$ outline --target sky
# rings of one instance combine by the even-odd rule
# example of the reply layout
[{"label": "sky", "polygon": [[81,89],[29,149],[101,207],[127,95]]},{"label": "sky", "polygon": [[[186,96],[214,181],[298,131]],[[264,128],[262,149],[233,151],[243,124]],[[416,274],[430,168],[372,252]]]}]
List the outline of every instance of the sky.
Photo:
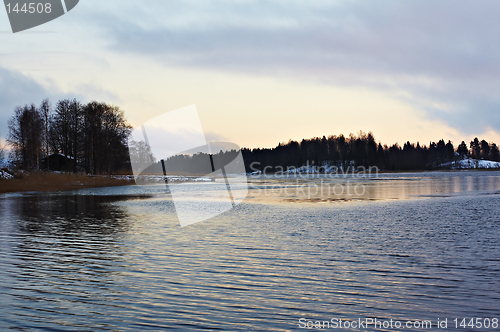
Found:
[{"label": "sky", "polygon": [[422,0],[326,1],[168,0],[80,0],[78,6],[64,16],[36,28],[13,34],[5,11],[0,10],[0,138],[8,135],[7,122],[16,106],[28,103],[40,104],[43,99],[76,98],[83,102],[97,100],[120,106],[131,124],[137,126],[168,111],[195,104],[208,140],[230,141],[244,147],[271,147],[288,140],[371,131],[382,144],[417,142],[424,144],[441,139],[451,140],[457,145],[463,140],[469,141],[476,136],[500,144],[500,1],[436,1]]}]

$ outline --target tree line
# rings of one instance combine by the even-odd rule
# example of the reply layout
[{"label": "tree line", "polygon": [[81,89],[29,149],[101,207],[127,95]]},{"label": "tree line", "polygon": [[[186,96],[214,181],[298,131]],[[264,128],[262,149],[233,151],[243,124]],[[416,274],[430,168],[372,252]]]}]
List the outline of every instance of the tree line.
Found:
[{"label": "tree line", "polygon": [[[444,138],[436,142],[430,142],[428,146],[418,143],[406,142],[402,147],[396,143],[390,146],[378,143],[372,133],[359,132],[357,135],[351,134],[347,137],[343,135],[305,139],[299,142],[291,140],[287,143],[281,143],[274,148],[259,148],[251,149],[245,148],[241,150],[244,158],[246,171],[250,173],[257,170],[269,172],[275,171],[280,172],[289,168],[298,168],[306,165],[317,166],[328,165],[348,170],[362,166],[367,168],[375,166],[382,170],[402,171],[421,170],[430,170],[451,168],[451,162],[467,158],[491,160],[500,162],[500,154],[498,145],[476,138],[467,145],[463,140],[456,148],[451,141],[445,142]],[[190,174],[206,174],[210,168],[206,154],[200,153],[191,156],[179,155],[168,158],[165,162],[168,170],[175,172]],[[229,163],[237,156],[236,151],[227,151],[214,154],[215,159]],[[162,165],[158,160],[145,172],[149,174],[162,174]]]},{"label": "tree line", "polygon": [[16,107],[13,114],[8,123],[9,133],[7,141],[11,148],[11,158],[18,169],[37,170],[50,168],[50,156],[56,155],[62,157],[66,163],[65,170],[69,172],[85,172],[89,174],[110,174],[122,168],[129,168],[127,141],[132,127],[127,123],[123,112],[116,106],[94,101],[84,104],[75,99],[67,99],[59,100],[53,108],[50,102],[47,98],[38,107],[34,104]]},{"label": "tree line", "polygon": [[430,142],[428,146],[407,142],[402,147],[396,143],[390,146],[377,143],[372,132],[367,134],[360,131],[357,135],[351,134],[347,137],[343,135],[305,139],[299,142],[291,140],[287,143],[281,143],[274,148],[242,149],[247,171],[263,170],[264,167],[269,166],[276,168],[299,167],[307,164],[320,166],[326,163],[330,165],[345,169],[355,167],[369,167],[376,166],[382,170],[430,170],[451,167],[450,162],[466,158],[483,159],[495,161],[500,161],[500,154],[498,145],[476,138],[467,145],[463,140],[456,148],[451,141],[446,142],[442,139],[437,142]]},{"label": "tree line", "polygon": [[[16,168],[28,170],[50,169],[50,156],[61,156],[67,164],[65,170],[69,172],[85,172],[89,174],[110,174],[121,170],[131,171],[130,154],[141,153],[145,148],[133,145],[129,148],[127,143],[132,129],[119,107],[94,101],[84,104],[75,99],[60,99],[53,107],[47,98],[38,106],[33,104],[16,107],[8,123],[9,131],[8,142],[10,146],[11,157]],[[450,167],[450,162],[466,158],[500,161],[500,152],[497,144],[476,138],[468,144],[463,141],[456,147],[449,141],[441,140],[424,145],[406,142],[402,147],[396,143],[390,146],[377,142],[373,134],[360,131],[358,134],[325,136],[282,143],[273,148],[242,149],[246,170],[249,172],[269,166],[275,168],[300,167],[306,165],[322,165],[327,164],[345,169],[362,166],[367,167],[377,166],[380,170],[430,170]],[[199,173],[207,167],[200,160],[207,159],[196,156],[176,156],[167,160],[169,168]],[[227,156],[228,161],[235,155],[233,150]],[[154,170],[160,172],[158,163]],[[227,158],[222,155],[217,158]]]}]

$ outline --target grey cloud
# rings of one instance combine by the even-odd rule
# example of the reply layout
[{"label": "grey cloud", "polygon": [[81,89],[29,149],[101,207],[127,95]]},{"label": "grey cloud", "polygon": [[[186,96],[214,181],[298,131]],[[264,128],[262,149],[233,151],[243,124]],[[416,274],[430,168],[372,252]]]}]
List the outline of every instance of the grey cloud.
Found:
[{"label": "grey cloud", "polygon": [[8,133],[6,129],[8,120],[12,115],[15,107],[21,105],[35,103],[36,105],[40,104],[43,99],[49,97],[50,95],[44,88],[33,80],[21,74],[0,67],[0,128],[2,129],[0,132],[0,137],[6,137]]},{"label": "grey cloud", "polygon": [[[15,107],[33,103],[38,106],[46,97],[54,104],[58,100],[66,98],[76,98],[84,103],[91,100],[81,93],[64,93],[53,87],[47,89],[28,76],[23,75],[19,72],[10,70],[0,67],[0,138],[5,138],[8,134],[8,121],[13,115]],[[88,95],[96,95],[96,93],[91,94],[92,90],[82,85],[81,92],[89,92]],[[114,96],[101,90],[97,97],[102,96]]]}]

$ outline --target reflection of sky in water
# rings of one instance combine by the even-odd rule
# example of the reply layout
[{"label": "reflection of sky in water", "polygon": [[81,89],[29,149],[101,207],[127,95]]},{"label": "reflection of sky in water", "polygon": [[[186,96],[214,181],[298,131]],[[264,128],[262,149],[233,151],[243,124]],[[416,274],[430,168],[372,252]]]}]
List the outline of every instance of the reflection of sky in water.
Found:
[{"label": "reflection of sky in water", "polygon": [[[226,331],[274,330],[279,331],[298,330],[298,318],[329,320],[333,317],[347,319],[370,317],[393,319],[428,319],[464,317],[493,317],[499,313],[500,265],[499,257],[500,216],[497,172],[454,174],[383,175],[381,180],[363,180],[371,185],[370,197],[387,198],[407,197],[412,199],[320,204],[293,204],[284,200],[266,200],[255,196],[223,215],[186,228],[179,228],[172,201],[161,186],[87,189],[71,194],[8,196],[0,199],[0,326],[7,329],[86,330],[160,330],[168,328],[183,331],[217,328]],[[425,195],[424,199],[413,199],[413,194]],[[197,187],[183,183],[186,191]],[[251,191],[262,184],[251,182]],[[283,180],[273,180],[273,186]]]},{"label": "reflection of sky in water", "polygon": [[482,194],[500,191],[500,172],[481,172],[459,173],[434,172],[412,174],[408,173],[388,174],[380,174],[376,176],[362,176],[356,175],[333,177],[323,175],[317,176],[306,175],[300,176],[291,176],[251,177],[249,198],[260,202],[265,201],[321,201],[325,202],[334,201],[367,200],[409,199],[442,196],[447,195],[463,195]]}]

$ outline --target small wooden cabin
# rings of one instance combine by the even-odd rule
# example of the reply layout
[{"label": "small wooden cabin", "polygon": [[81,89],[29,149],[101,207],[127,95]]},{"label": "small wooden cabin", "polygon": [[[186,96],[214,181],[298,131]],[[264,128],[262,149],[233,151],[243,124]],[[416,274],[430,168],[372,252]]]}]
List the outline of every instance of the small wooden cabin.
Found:
[{"label": "small wooden cabin", "polygon": [[42,160],[41,167],[42,170],[59,171],[65,172],[74,170],[75,161],[75,157],[67,156],[61,153],[55,153],[47,157]]}]

